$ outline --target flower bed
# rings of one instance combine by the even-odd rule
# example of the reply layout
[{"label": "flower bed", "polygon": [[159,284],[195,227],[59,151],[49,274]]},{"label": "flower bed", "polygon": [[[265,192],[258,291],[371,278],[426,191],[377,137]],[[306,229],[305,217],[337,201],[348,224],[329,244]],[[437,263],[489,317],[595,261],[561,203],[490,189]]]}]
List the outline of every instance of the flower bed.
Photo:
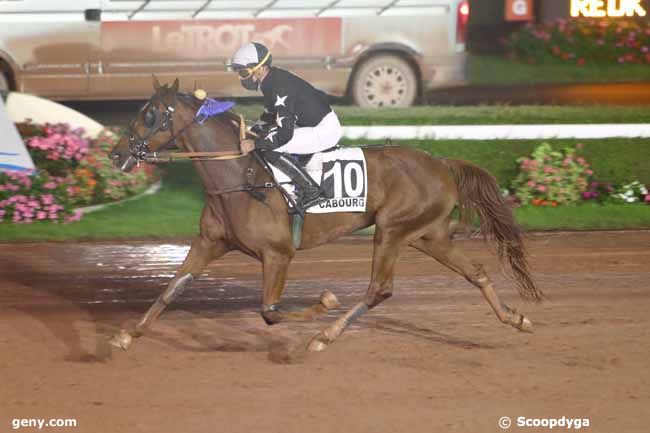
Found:
[{"label": "flower bed", "polygon": [[630,203],[643,202],[650,203],[650,195],[645,185],[638,181],[634,181],[615,188],[612,184],[600,182],[593,178],[594,173],[586,159],[578,154],[583,145],[579,144],[575,148],[567,147],[561,150],[556,150],[548,143],[542,143],[533,152],[530,158],[518,158],[520,172],[510,186],[515,194],[509,197],[509,201],[518,205],[553,206],[578,203],[582,200],[588,200],[600,202]]},{"label": "flower bed", "polygon": [[117,136],[112,130],[104,130],[94,141],[85,137],[83,129],[73,129],[65,124],[53,124],[39,125],[28,123],[22,123],[16,124],[37,169],[33,174],[12,171],[0,173],[0,222],[29,223],[36,221],[71,222],[79,220],[82,216],[77,207],[117,201],[142,192],[159,177],[157,170],[151,166],[145,165],[127,174],[113,168],[107,152],[116,144]]},{"label": "flower bed", "polygon": [[505,42],[508,52],[508,57],[534,64],[551,64],[566,63],[578,65],[650,64],[650,19],[625,19],[621,20],[591,19],[571,20],[559,19],[555,21],[536,24],[528,24],[510,35]]}]

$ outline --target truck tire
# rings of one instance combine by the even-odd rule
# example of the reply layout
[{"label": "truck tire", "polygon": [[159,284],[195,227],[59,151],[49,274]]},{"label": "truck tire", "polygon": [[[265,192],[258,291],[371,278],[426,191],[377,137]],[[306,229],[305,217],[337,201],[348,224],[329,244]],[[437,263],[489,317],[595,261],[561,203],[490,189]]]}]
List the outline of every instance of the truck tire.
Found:
[{"label": "truck tire", "polygon": [[384,54],[372,57],[361,64],[354,75],[351,90],[352,98],[355,104],[361,107],[405,107],[413,105],[418,95],[418,80],[415,72],[409,63],[400,57],[395,55]]}]

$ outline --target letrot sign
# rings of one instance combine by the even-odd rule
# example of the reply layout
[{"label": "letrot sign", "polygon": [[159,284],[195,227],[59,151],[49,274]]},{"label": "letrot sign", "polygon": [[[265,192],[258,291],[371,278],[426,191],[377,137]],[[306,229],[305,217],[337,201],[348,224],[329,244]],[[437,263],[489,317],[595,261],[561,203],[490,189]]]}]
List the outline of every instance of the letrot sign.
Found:
[{"label": "letrot sign", "polygon": [[591,17],[595,18],[606,17],[631,17],[636,16],[645,17],[647,13],[642,0],[571,0],[570,13],[572,17]]}]

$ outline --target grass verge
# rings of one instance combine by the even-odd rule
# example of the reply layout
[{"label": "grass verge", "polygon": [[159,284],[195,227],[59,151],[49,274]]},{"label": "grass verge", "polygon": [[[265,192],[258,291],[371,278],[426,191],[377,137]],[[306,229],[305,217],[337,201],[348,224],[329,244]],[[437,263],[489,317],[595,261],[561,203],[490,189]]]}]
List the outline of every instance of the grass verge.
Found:
[{"label": "grass verge", "polygon": [[[386,108],[370,109],[351,106],[335,106],[334,109],[344,126],[401,125],[480,125],[503,124],[564,124],[585,123],[589,124],[608,123],[650,123],[650,112],[646,107],[622,106],[518,106],[502,105],[498,106],[451,107],[441,106],[421,106],[405,108]],[[249,120],[256,120],[263,111],[261,104],[244,104],[236,105],[235,111],[242,114]]]},{"label": "grass verge", "polygon": [[531,65],[526,63],[511,61],[502,57],[472,54],[469,58],[469,83],[475,85],[504,85],[523,84],[527,85],[538,84],[627,82],[637,82],[650,81],[650,68],[646,65],[579,66],[575,65]]},{"label": "grass verge", "polygon": [[[186,163],[179,163],[168,167],[163,179],[163,189],[154,195],[86,215],[80,222],[66,225],[41,222],[27,225],[0,224],[0,241],[8,242],[21,241],[56,241],[113,240],[147,238],[171,238],[195,236],[198,232],[198,223],[203,203],[203,199],[200,185],[191,165]],[[650,228],[650,205],[613,205],[601,206],[593,204],[586,204],[582,206],[550,208],[522,208],[516,209],[517,220],[525,229],[543,230],[572,229],[617,229]]]},{"label": "grass verge", "polygon": [[579,206],[567,206],[554,208],[538,207],[529,206],[515,209],[515,214],[518,222],[527,230],[585,230],[618,229],[650,228],[650,206],[645,204],[616,204],[600,205],[593,203],[586,203]]}]

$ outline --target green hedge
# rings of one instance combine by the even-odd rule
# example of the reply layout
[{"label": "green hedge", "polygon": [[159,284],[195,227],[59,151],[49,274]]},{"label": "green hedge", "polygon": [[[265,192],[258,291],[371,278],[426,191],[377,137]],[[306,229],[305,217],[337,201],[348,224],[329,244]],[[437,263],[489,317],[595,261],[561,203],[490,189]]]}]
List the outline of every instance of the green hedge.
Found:
[{"label": "green hedge", "polygon": [[[615,138],[596,140],[548,140],[555,147],[574,146],[578,143],[585,145],[581,153],[592,166],[597,180],[617,184],[638,180],[650,186],[650,141],[642,139],[625,139]],[[418,147],[434,155],[468,160],[485,168],[493,174],[502,186],[508,186],[518,173],[517,158],[525,156],[529,156],[541,140],[474,140],[470,141],[452,140],[405,140],[398,143]],[[367,141],[345,141],[349,145],[369,144]],[[383,142],[375,141],[376,145]]]}]

